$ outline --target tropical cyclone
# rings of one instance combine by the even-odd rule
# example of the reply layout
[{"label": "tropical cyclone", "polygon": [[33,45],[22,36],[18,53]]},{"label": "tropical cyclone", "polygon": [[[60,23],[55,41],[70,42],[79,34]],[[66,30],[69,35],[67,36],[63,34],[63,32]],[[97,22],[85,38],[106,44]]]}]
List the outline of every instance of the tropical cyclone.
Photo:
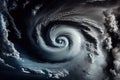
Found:
[{"label": "tropical cyclone", "polygon": [[[13,71],[13,75],[18,74],[24,79],[24,77],[30,77],[32,74],[32,78],[29,80],[39,79],[43,79],[47,80],[51,79],[70,80],[70,79],[75,80],[114,80],[119,80],[120,78],[119,73],[120,75],[120,55],[119,51],[120,45],[120,33],[119,29],[120,23],[120,15],[119,6],[120,2],[116,0],[116,3],[112,1],[102,0],[92,0],[80,1],[76,0],[72,1],[73,0],[67,1],[68,0],[58,1],[54,0],[52,1],[37,1],[21,0],[23,1],[15,0],[11,1],[7,0],[5,1],[0,1],[1,6],[0,7],[0,65],[0,73],[3,77],[9,74]],[[99,3],[100,5],[96,5]]]}]

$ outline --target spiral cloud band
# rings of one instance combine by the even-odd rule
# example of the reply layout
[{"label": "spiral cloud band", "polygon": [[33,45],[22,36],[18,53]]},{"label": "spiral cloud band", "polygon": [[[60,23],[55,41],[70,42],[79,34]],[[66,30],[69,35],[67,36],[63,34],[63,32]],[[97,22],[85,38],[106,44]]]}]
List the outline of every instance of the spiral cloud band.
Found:
[{"label": "spiral cloud band", "polygon": [[6,0],[2,0],[0,3],[0,74],[0,78],[7,79],[12,76],[14,80],[15,79],[21,80],[26,78],[30,80],[70,80],[119,80],[120,78],[119,53],[120,32],[119,26],[120,24],[119,19],[120,21],[119,1],[96,0],[68,0],[70,1],[64,0],[50,0],[52,1],[46,0],[12,0],[14,1]]}]

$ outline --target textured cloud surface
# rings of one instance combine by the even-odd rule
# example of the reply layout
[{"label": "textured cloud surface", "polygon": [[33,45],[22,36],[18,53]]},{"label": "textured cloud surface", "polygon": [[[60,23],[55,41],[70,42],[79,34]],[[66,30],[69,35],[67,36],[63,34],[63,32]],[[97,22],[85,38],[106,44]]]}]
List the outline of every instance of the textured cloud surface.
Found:
[{"label": "textured cloud surface", "polygon": [[120,55],[119,51],[120,45],[120,33],[119,28],[120,24],[119,1],[101,0],[88,0],[84,1],[74,0],[59,0],[61,1],[55,0],[38,0],[40,1],[34,0],[2,0],[0,3],[0,72],[1,78],[8,79],[12,77],[14,79],[24,79],[37,80],[35,79],[44,80],[101,80],[119,80],[120,78],[119,73],[120,75]]}]

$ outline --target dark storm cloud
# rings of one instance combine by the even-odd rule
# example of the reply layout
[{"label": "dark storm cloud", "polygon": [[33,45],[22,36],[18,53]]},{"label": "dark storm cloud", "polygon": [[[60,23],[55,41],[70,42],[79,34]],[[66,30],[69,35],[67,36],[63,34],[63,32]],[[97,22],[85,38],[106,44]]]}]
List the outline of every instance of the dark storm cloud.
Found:
[{"label": "dark storm cloud", "polygon": [[[69,79],[76,80],[104,80],[106,79],[111,80],[115,80],[119,79],[119,37],[120,39],[119,32],[119,1],[105,0],[51,0],[53,1],[45,0],[8,0],[4,1],[0,1],[1,6],[0,7],[0,40],[1,38],[0,47],[0,63],[1,61],[0,67],[2,67],[1,72],[3,76],[4,75],[11,74],[5,70],[8,69],[14,72],[13,76],[16,72],[19,77],[21,76],[24,78],[32,76],[31,80],[32,79],[50,79],[71,80]],[[6,72],[6,73],[2,73],[2,72]]]}]

